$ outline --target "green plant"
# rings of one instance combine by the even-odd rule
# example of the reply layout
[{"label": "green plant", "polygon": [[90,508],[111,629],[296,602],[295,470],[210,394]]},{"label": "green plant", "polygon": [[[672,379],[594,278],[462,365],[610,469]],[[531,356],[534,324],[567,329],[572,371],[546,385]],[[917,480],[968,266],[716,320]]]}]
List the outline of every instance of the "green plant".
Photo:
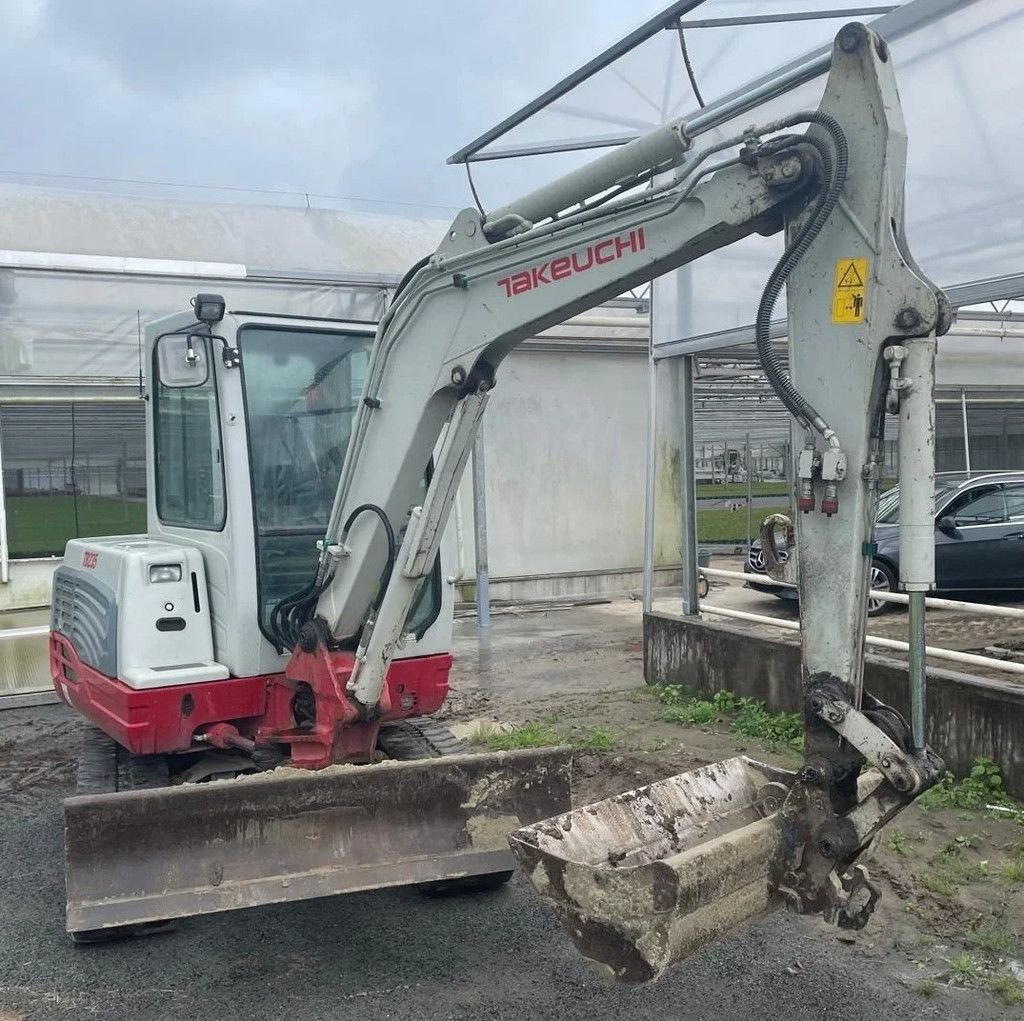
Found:
[{"label": "green plant", "polygon": [[1007,860],[1001,863],[999,871],[1002,878],[1009,882],[1016,884],[1024,884],[1024,860],[1018,858],[1017,860]]},{"label": "green plant", "polygon": [[670,742],[665,737],[659,737],[652,740],[649,750],[651,752],[659,752],[667,748]]},{"label": "green plant", "polygon": [[975,810],[983,809],[990,804],[1016,806],[1016,802],[1006,794],[1000,770],[997,764],[989,758],[981,757],[975,759],[969,775],[959,780],[948,771],[941,782],[917,798],[917,804],[924,808],[947,807]]},{"label": "green plant", "polygon": [[605,728],[596,725],[583,740],[577,742],[577,746],[583,749],[595,751],[602,751],[614,749],[616,742],[614,736]]},{"label": "green plant", "polygon": [[894,830],[890,835],[888,845],[891,851],[900,856],[906,857],[909,855],[908,844],[909,839],[906,834],[898,830]]},{"label": "green plant", "polygon": [[696,695],[688,688],[681,685],[656,685],[652,689],[659,702],[667,706],[682,706],[694,700]]},{"label": "green plant", "polygon": [[938,895],[948,897],[956,893],[957,889],[956,885],[949,877],[936,873],[923,873],[919,878],[920,885],[927,890]]},{"label": "green plant", "polygon": [[697,726],[709,724],[718,717],[719,713],[712,702],[701,700],[694,700],[684,705],[671,705],[663,712],[663,719],[667,722],[675,723],[686,726]]},{"label": "green plant", "polygon": [[978,970],[975,960],[966,952],[949,959],[950,972],[954,980],[966,984],[971,982],[978,977]]},{"label": "green plant", "polygon": [[923,979],[916,987],[916,991],[922,996],[929,998],[935,996],[938,990],[938,986],[935,980],[931,979]]},{"label": "green plant", "polygon": [[687,726],[704,726],[731,717],[730,730],[735,734],[775,744],[781,743],[799,747],[802,742],[802,721],[797,713],[770,713],[761,701],[736,695],[723,689],[709,699],[695,697],[690,690],[682,686],[661,686],[657,691],[657,697],[666,708],[662,716],[665,721]]},{"label": "green plant", "polygon": [[1003,1004],[1010,1006],[1024,1003],[1024,990],[1018,982],[1008,973],[1001,973],[989,978],[989,989]]},{"label": "green plant", "polygon": [[785,743],[790,744],[802,739],[803,731],[802,721],[799,715],[794,713],[769,713],[763,703],[752,699],[740,699],[736,716],[731,727],[733,733],[766,741],[770,743]]},{"label": "green plant", "polygon": [[1005,926],[993,921],[987,921],[979,924],[966,934],[967,941],[976,948],[994,956],[1004,955],[1010,952],[1016,944],[1013,935]]},{"label": "green plant", "polygon": [[528,722],[505,732],[497,731],[492,733],[480,732],[474,740],[474,743],[480,744],[492,750],[508,750],[543,747],[561,743],[562,738],[546,724],[535,722]]}]

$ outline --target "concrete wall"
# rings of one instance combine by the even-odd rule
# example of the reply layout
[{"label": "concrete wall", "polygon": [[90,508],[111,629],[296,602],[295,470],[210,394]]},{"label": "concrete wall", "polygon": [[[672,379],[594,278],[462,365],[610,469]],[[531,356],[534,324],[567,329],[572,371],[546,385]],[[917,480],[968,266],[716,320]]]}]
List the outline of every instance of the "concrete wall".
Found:
[{"label": "concrete wall", "polygon": [[9,565],[9,584],[0,584],[0,612],[6,611],[48,606],[50,602],[52,575],[60,561],[57,557],[27,560],[12,560]]},{"label": "concrete wall", "polygon": [[[772,711],[799,711],[803,700],[799,643],[787,638],[761,636],[736,627],[652,612],[644,618],[644,672],[648,684],[680,684],[706,696],[723,689],[765,701]],[[957,775],[966,775],[977,756],[990,757],[1000,766],[1008,791],[1024,798],[1024,685],[967,676],[943,670],[928,670],[928,743]],[[869,655],[866,662],[864,688],[905,715],[909,713],[907,670],[904,664]]]}]

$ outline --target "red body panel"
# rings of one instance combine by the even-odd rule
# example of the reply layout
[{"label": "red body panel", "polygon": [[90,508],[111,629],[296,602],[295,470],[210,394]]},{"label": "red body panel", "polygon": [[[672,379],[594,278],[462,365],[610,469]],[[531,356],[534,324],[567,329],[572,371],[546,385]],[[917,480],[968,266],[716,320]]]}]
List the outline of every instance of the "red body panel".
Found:
[{"label": "red body panel", "polygon": [[[295,765],[316,769],[334,762],[368,761],[372,756],[380,723],[435,712],[445,701],[452,658],[447,654],[392,661],[378,719],[360,720],[344,689],[354,661],[351,653],[321,650],[306,655],[297,650],[284,673],[137,690],[84,664],[68,638],[53,631],[50,636],[50,668],[58,696],[135,755],[180,753],[196,747],[194,736],[216,724],[227,723],[259,745],[286,744]],[[308,685],[315,702],[315,721],[298,727],[293,712],[293,700],[300,685]]]}]

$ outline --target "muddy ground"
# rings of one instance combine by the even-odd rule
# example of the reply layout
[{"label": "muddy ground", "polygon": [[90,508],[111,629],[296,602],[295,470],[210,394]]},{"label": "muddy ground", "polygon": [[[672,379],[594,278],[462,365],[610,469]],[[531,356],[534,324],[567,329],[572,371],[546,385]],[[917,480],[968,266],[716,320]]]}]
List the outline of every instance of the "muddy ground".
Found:
[{"label": "muddy ground", "polygon": [[[0,1021],[224,1018],[357,1019],[622,1021],[629,1019],[740,1021],[774,1017],[805,1021],[875,1021],[879,1018],[1024,1019],[1024,1005],[1001,1002],[992,983],[1024,955],[1024,876],[1008,868],[1024,848],[1024,826],[978,813],[909,809],[885,835],[870,867],[883,886],[883,902],[865,931],[842,934],[815,920],[778,912],[703,950],[649,987],[612,987],[591,972],[521,876],[496,895],[433,901],[405,888],[190,919],[169,935],[98,947],[75,947],[64,938],[61,800],[72,788],[81,725],[61,706],[0,712]],[[540,722],[577,744],[574,800],[581,804],[739,752],[784,766],[796,765],[796,752],[735,737],[721,724],[688,729],[662,720],[662,706],[643,682],[635,603],[557,612],[496,616],[490,635],[481,638],[470,621],[457,623],[456,662],[448,720],[455,724]]]}]

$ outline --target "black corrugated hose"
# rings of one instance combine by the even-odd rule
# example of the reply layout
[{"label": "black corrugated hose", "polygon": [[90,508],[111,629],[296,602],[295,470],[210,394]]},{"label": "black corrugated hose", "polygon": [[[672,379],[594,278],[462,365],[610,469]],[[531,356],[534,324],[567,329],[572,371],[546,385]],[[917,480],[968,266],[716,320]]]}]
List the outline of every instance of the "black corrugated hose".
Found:
[{"label": "black corrugated hose", "polygon": [[847,176],[849,153],[846,137],[838,121],[829,115],[818,111],[810,111],[792,115],[780,123],[779,128],[808,123],[818,124],[829,134],[834,149],[810,137],[802,136],[801,141],[813,145],[821,156],[826,185],[810,218],[787,248],[769,276],[760,301],[755,322],[755,340],[761,362],[771,386],[781,401],[805,428],[811,426],[824,434],[829,428],[821,416],[797,390],[781,366],[771,341],[770,328],[773,311],[786,280],[806,253],[836,206]]}]

